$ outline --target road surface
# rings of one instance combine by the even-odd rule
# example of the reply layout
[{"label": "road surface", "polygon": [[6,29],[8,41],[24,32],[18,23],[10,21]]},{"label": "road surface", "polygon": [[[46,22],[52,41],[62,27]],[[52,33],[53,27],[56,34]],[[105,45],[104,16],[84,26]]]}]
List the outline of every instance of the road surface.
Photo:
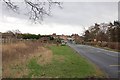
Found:
[{"label": "road surface", "polygon": [[107,73],[107,75],[111,78],[118,78],[119,77],[118,73],[120,73],[118,69],[118,66],[120,70],[120,65],[118,65],[118,54],[120,54],[120,53],[112,51],[105,50],[103,49],[97,48],[90,46],[84,45],[80,45],[68,43],[69,46],[75,50],[81,55],[85,57],[89,60],[94,63],[102,70],[106,73]]}]

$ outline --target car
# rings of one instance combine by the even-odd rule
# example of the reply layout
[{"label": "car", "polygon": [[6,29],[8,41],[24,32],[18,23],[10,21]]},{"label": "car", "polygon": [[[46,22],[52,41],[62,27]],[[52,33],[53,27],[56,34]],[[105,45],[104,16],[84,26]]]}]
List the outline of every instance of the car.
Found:
[{"label": "car", "polygon": [[66,41],[62,40],[61,41],[61,46],[65,46],[66,45]]}]

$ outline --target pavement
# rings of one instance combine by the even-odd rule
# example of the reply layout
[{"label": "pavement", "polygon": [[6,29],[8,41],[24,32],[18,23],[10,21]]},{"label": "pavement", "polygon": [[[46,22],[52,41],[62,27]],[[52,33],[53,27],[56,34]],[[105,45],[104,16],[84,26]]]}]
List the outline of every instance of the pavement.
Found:
[{"label": "pavement", "polygon": [[112,78],[116,78],[120,77],[120,75],[119,72],[120,74],[119,68],[120,70],[120,64],[118,64],[118,61],[120,53],[118,52],[111,51],[103,49],[90,46],[86,45],[75,44],[69,43],[68,42],[68,46],[69,46],[79,53],[82,57],[83,56],[95,64],[103,71],[108,75],[108,77]]}]

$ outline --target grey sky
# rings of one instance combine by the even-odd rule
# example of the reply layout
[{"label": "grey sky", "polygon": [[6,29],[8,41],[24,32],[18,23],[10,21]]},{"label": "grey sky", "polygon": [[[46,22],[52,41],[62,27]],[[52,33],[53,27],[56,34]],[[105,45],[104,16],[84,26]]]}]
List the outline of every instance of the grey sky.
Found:
[{"label": "grey sky", "polygon": [[51,22],[55,22],[65,24],[75,25],[84,26],[86,27],[91,25],[95,23],[96,22],[109,22],[117,19],[118,11],[117,3],[115,2],[66,2],[68,3],[64,3],[63,8],[65,9],[61,10],[59,8],[56,12],[56,8],[53,13],[53,17],[47,21]]},{"label": "grey sky", "polygon": [[13,14],[13,12],[9,11],[9,14],[6,8],[5,10],[3,6],[3,10],[4,9],[2,13],[2,22],[1,20],[0,24],[4,26],[5,27],[0,26],[1,27],[0,32],[3,32],[10,29],[10,30],[14,29],[18,29],[22,32],[36,33],[36,34],[40,33],[41,34],[50,34],[54,33],[61,34],[69,34],[76,33],[81,34],[84,30],[84,26],[86,29],[90,26],[97,22],[97,23],[110,22],[118,19],[118,3],[116,2],[64,2],[63,5],[63,9],[60,9],[56,7],[53,8],[52,13],[52,17],[45,17],[44,21],[42,25],[40,24],[31,24],[29,20],[25,16],[16,14]]}]

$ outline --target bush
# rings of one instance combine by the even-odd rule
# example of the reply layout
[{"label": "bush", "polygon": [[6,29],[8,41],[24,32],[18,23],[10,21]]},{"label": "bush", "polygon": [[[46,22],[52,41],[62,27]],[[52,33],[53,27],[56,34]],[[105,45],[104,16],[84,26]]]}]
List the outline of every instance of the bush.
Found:
[{"label": "bush", "polygon": [[120,50],[120,43],[118,42],[86,42],[83,44],[88,45],[95,46],[96,45],[102,47],[107,47],[113,49]]},{"label": "bush", "polygon": [[108,47],[108,42],[102,42],[101,45],[101,47]]}]

